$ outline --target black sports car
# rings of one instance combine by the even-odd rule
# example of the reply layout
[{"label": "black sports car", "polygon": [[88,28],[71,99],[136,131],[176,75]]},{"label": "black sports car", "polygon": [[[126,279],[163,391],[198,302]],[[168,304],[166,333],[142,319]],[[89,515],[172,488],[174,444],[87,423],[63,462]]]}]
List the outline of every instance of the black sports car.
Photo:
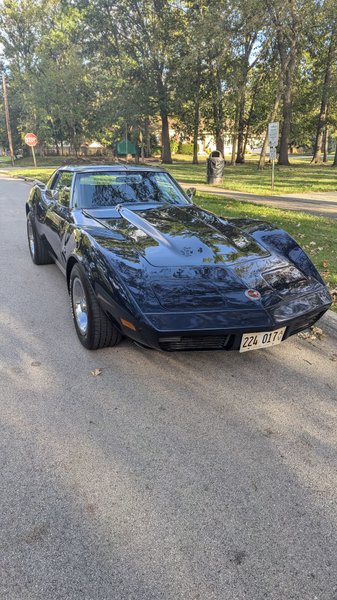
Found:
[{"label": "black sports car", "polygon": [[274,345],[315,323],[331,305],[331,298],[325,284],[308,256],[288,234],[268,223],[249,219],[225,219],[201,209],[192,202],[193,189],[185,193],[169,174],[159,168],[117,165],[113,166],[65,167],[56,170],[47,185],[38,183],[32,187],[26,207],[29,248],[33,262],[38,265],[55,262],[66,276],[76,331],[82,344],[89,349],[116,345],[124,334],[144,346],[166,350],[193,350],[216,349],[245,351]]}]

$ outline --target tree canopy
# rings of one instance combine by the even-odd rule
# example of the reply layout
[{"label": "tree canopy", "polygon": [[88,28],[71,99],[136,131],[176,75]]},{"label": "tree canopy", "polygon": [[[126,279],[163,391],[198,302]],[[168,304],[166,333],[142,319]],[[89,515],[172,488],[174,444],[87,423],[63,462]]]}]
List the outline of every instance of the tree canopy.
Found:
[{"label": "tree canopy", "polygon": [[[224,151],[224,138],[232,141],[232,162],[244,163],[248,140],[255,135],[263,140],[269,120],[281,120],[279,163],[287,165],[289,152],[296,146],[313,149],[315,163],[323,161],[330,140],[337,136],[337,6],[334,0],[187,0],[3,0],[0,10],[0,41],[2,49],[2,69],[6,73],[15,149],[22,147],[22,135],[29,130],[37,134],[42,144],[53,144],[60,153],[66,141],[77,151],[83,140],[95,139],[110,147],[121,136],[126,127],[134,142],[143,144],[150,151],[151,129],[155,123],[161,130],[160,143],[163,162],[171,162],[170,124],[193,144],[193,161],[197,162],[198,139],[206,132],[213,135],[218,149]],[[1,143],[6,145],[4,117],[0,116]]]}]

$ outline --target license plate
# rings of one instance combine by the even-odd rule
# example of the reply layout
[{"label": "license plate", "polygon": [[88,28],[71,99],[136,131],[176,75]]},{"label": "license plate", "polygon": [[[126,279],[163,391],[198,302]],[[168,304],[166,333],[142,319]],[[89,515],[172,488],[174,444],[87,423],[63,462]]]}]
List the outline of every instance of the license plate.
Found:
[{"label": "license plate", "polygon": [[286,327],[285,327],[269,332],[243,333],[240,348],[240,352],[242,352],[269,347],[279,344],[282,340]]}]

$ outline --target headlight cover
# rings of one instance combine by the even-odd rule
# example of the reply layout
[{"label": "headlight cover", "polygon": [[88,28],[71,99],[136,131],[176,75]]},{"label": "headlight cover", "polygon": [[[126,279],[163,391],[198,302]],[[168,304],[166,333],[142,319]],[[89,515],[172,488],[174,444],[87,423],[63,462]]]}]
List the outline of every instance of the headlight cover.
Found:
[{"label": "headlight cover", "polygon": [[331,302],[330,294],[326,288],[322,288],[322,290],[318,293],[308,295],[300,298],[296,298],[286,302],[283,302],[271,311],[273,317],[276,322],[280,322],[297,317],[321,307],[330,304]]}]

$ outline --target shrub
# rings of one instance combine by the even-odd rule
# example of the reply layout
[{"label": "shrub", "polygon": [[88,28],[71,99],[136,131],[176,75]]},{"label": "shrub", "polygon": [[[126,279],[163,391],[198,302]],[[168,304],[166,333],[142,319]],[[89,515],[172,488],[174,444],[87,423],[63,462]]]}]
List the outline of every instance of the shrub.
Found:
[{"label": "shrub", "polygon": [[179,146],[179,142],[175,139],[171,139],[170,141],[170,145],[171,153],[176,154],[178,152]]},{"label": "shrub", "polygon": [[193,144],[191,143],[181,143],[179,147],[179,152],[182,154],[189,155],[193,155]]}]

